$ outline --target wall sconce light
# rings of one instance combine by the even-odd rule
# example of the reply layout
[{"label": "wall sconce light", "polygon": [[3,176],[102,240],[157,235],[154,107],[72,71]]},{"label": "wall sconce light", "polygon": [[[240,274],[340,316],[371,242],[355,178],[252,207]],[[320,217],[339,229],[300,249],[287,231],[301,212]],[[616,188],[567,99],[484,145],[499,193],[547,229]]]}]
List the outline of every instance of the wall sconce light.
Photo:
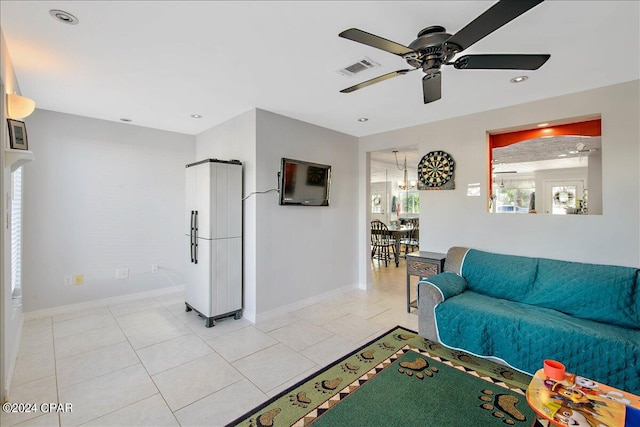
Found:
[{"label": "wall sconce light", "polygon": [[7,94],[7,113],[10,118],[15,119],[21,119],[26,117],[30,115],[35,109],[35,101],[25,97],[15,94]]}]

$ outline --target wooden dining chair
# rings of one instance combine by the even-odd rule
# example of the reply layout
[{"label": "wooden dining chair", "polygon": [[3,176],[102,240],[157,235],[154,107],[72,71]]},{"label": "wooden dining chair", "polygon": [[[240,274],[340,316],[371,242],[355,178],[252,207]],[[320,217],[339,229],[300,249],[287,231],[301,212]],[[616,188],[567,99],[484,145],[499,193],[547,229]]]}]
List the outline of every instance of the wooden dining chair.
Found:
[{"label": "wooden dining chair", "polygon": [[401,248],[404,244],[404,259],[408,253],[419,249],[419,225],[418,221],[413,221],[406,224],[411,227],[410,231],[406,235],[406,236],[400,239],[400,244]]},{"label": "wooden dining chair", "polygon": [[394,260],[397,256],[395,246],[396,242],[391,235],[386,224],[378,220],[373,220],[371,223],[371,258],[373,259],[384,260],[386,268],[391,258],[391,253],[393,253]]}]

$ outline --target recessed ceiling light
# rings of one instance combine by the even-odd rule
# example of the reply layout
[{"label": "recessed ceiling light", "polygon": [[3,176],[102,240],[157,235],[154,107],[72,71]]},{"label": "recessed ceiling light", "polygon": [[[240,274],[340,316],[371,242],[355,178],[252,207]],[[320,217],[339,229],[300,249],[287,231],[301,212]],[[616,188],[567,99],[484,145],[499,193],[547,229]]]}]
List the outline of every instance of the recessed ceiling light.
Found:
[{"label": "recessed ceiling light", "polygon": [[549,126],[549,123],[540,123],[542,124],[538,124],[537,127],[544,127]]},{"label": "recessed ceiling light", "polygon": [[67,12],[57,9],[53,9],[48,12],[52,17],[60,22],[71,25],[76,25],[80,22],[75,16]]},{"label": "recessed ceiling light", "polygon": [[202,118],[203,116],[199,114],[191,114],[190,117],[197,119]]},{"label": "recessed ceiling light", "polygon": [[567,154],[559,154],[558,157],[567,157]]},{"label": "recessed ceiling light", "polygon": [[574,150],[572,150],[567,153],[571,154],[578,154],[578,151]]},{"label": "recessed ceiling light", "polygon": [[528,76],[520,76],[513,78],[509,81],[512,83],[519,83],[524,81],[528,79]]},{"label": "recessed ceiling light", "polygon": [[362,117],[357,119],[359,122],[365,122],[369,120],[369,119],[365,117]]},{"label": "recessed ceiling light", "polygon": [[125,118],[120,118],[120,121],[125,122],[131,122],[132,120],[133,119]]}]

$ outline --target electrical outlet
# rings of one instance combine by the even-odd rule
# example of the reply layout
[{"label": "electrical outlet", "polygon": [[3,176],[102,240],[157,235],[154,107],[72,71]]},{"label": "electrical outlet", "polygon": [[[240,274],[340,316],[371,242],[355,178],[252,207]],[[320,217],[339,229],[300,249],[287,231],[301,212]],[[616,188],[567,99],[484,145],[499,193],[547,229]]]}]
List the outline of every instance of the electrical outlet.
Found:
[{"label": "electrical outlet", "polygon": [[70,275],[68,275],[64,277],[64,285],[67,286],[71,286],[73,283],[73,277]]},{"label": "electrical outlet", "polygon": [[78,274],[73,276],[73,283],[76,285],[82,285],[83,283],[83,276],[82,274]]},{"label": "electrical outlet", "polygon": [[156,274],[159,273],[159,265],[157,264],[152,264],[151,267],[151,272],[152,274]]},{"label": "electrical outlet", "polygon": [[127,268],[116,269],[116,280],[121,280],[130,278],[129,277],[129,269]]}]

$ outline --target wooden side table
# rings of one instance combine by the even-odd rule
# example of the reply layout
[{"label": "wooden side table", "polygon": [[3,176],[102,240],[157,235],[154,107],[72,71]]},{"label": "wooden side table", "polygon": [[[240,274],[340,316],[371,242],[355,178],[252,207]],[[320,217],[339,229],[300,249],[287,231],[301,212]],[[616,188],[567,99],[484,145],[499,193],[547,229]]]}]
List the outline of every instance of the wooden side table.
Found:
[{"label": "wooden side table", "polygon": [[410,275],[418,276],[421,278],[427,278],[436,275],[443,271],[446,254],[420,251],[407,254],[406,258],[407,274],[407,312],[410,312],[412,307],[417,309],[417,300],[411,301],[410,288]]}]

